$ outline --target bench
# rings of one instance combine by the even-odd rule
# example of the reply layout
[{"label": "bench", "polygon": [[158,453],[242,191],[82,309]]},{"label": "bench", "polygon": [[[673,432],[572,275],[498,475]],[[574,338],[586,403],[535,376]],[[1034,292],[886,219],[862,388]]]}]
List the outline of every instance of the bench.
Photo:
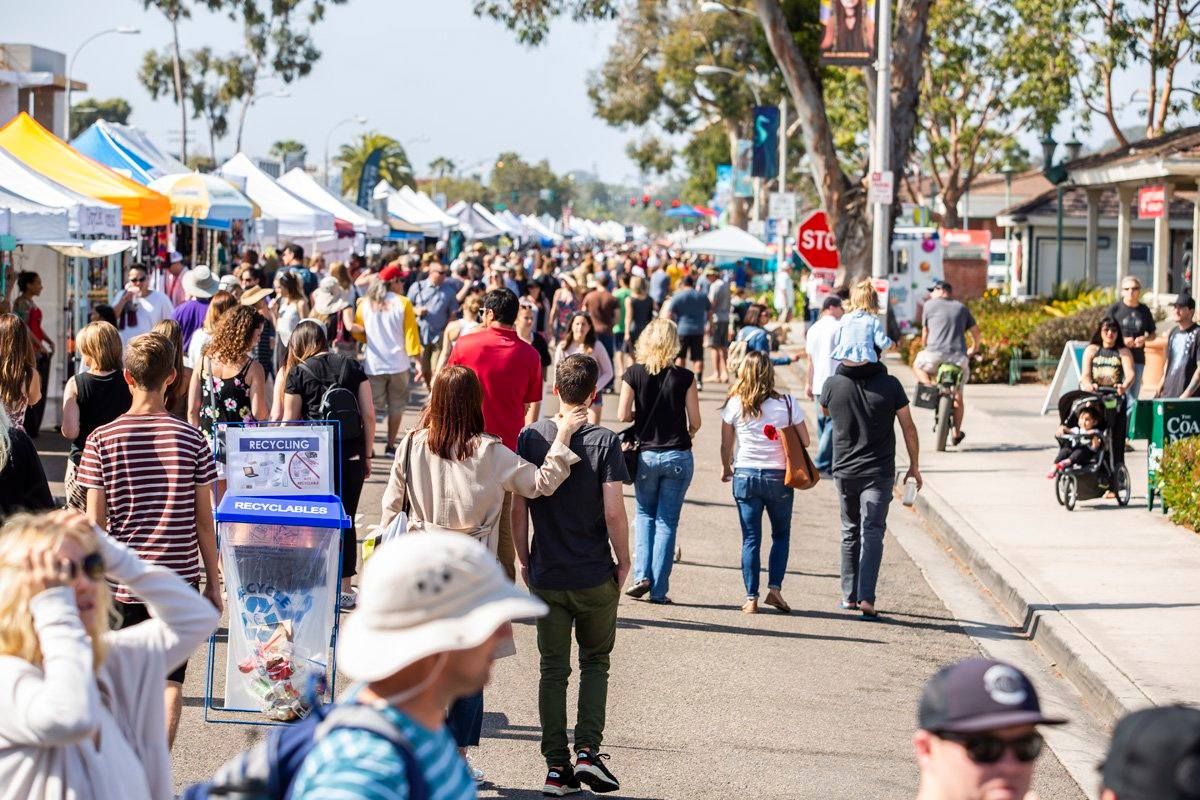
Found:
[{"label": "bench", "polygon": [[1022,347],[1014,346],[1011,350],[1011,356],[1009,364],[1009,384],[1014,385],[1020,381],[1021,373],[1027,369],[1036,369],[1040,381],[1044,382],[1048,380],[1053,370],[1057,367],[1058,359],[1051,357],[1047,349],[1041,348],[1035,358],[1024,358]]}]

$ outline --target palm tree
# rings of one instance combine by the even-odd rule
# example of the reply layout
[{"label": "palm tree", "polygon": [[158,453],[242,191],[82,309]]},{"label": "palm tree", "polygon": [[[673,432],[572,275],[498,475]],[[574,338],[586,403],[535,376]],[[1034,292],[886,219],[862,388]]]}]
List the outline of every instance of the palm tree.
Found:
[{"label": "palm tree", "polygon": [[349,144],[341,146],[335,159],[342,167],[342,187],[351,193],[358,184],[364,164],[371,153],[377,149],[382,149],[379,171],[380,180],[385,180],[394,186],[407,185],[415,185],[411,165],[401,142],[374,130],[360,135],[358,139]]},{"label": "palm tree", "polygon": [[439,156],[429,163],[430,170],[436,178],[443,178],[455,173],[457,166],[454,161],[446,157]]},{"label": "palm tree", "polygon": [[275,141],[270,147],[269,152],[271,155],[282,161],[288,156],[306,152],[306,147],[303,143],[290,139]]}]

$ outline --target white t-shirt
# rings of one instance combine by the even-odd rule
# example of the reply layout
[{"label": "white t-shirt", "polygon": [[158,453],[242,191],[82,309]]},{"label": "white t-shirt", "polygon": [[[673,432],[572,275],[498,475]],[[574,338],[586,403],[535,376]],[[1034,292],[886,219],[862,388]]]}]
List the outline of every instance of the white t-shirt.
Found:
[{"label": "white t-shirt", "polygon": [[785,401],[791,399],[791,424],[795,426],[803,423],[805,419],[800,400],[792,396],[764,400],[759,416],[743,418],[741,402],[737,397],[731,397],[721,411],[721,417],[724,422],[733,426],[736,433],[736,453],[733,468],[766,469],[786,469],[786,462],[782,442],[782,429],[788,426],[788,407]]},{"label": "white t-shirt", "polygon": [[405,334],[404,327],[406,310],[401,298],[391,291],[386,296],[385,307],[378,311],[368,298],[362,302],[362,318],[366,336],[365,359],[364,368],[367,375],[371,376],[400,374],[408,371],[411,363],[405,345]]},{"label": "white t-shirt", "polygon": [[189,344],[187,350],[184,360],[184,366],[188,368],[194,368],[202,359],[202,354],[203,348],[211,341],[211,336],[207,330],[202,328],[195,331]]},{"label": "white t-shirt", "polygon": [[[120,331],[122,343],[126,343],[136,336],[150,332],[155,325],[160,321],[173,318],[174,308],[169,298],[163,292],[151,291],[146,296],[131,299],[129,305],[136,307],[136,320],[133,324],[129,324],[125,313],[119,314],[119,321],[125,325]],[[114,302],[114,308],[125,294],[123,290],[116,298]]]},{"label": "white t-shirt", "polygon": [[837,331],[840,321],[828,315],[823,315],[809,329],[806,334],[806,348],[807,356],[813,365],[813,385],[812,389],[814,396],[819,397],[826,380],[837,367],[837,362],[831,358]]}]

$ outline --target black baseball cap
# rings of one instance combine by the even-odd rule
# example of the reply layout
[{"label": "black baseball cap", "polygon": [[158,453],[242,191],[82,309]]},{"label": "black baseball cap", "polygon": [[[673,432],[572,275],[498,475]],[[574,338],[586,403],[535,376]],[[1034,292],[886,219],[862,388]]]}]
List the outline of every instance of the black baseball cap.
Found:
[{"label": "black baseball cap", "polygon": [[821,307],[821,312],[831,308],[841,308],[843,304],[841,298],[836,295],[829,295],[824,300]]},{"label": "black baseball cap", "polygon": [[943,668],[927,681],[921,697],[918,714],[918,728],[936,733],[976,733],[1020,725],[1062,725],[1067,720],[1047,717],[1041,711],[1037,693],[1032,683],[1024,673],[1007,663],[986,658],[973,658]]},{"label": "black baseball cap", "polygon": [[1193,310],[1196,308],[1196,304],[1195,300],[1189,291],[1185,289],[1178,294],[1175,301],[1171,304],[1175,306],[1185,307]]},{"label": "black baseball cap", "polygon": [[1145,709],[1129,714],[1120,720],[1114,729],[1108,754],[1101,767],[1103,787],[1110,789],[1122,800],[1200,800],[1200,709],[1179,705]]},{"label": "black baseball cap", "polygon": [[929,286],[929,291],[934,291],[940,289],[952,294],[952,287],[950,283],[941,279],[937,279]]}]

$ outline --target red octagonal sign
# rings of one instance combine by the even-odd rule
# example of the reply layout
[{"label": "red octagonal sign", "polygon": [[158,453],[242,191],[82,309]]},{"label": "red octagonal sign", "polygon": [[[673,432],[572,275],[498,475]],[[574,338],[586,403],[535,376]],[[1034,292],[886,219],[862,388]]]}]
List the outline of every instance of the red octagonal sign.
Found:
[{"label": "red octagonal sign", "polygon": [[814,210],[807,215],[797,228],[796,241],[796,251],[809,267],[815,269],[838,269],[840,261],[834,237],[829,226],[826,212],[819,210]]}]

